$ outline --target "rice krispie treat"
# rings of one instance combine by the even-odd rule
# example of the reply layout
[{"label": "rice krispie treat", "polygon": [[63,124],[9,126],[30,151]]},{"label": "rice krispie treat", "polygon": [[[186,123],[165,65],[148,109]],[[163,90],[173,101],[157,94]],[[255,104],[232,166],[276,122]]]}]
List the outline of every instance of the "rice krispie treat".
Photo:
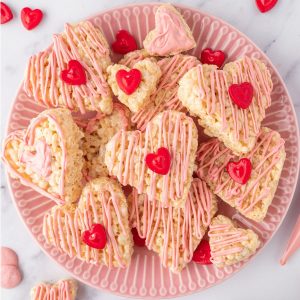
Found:
[{"label": "rice krispie treat", "polygon": [[19,179],[21,183],[32,188],[38,192],[55,201],[60,204],[73,202],[77,201],[81,193],[82,187],[82,183],[83,153],[81,149],[81,141],[83,134],[73,120],[70,111],[62,108],[46,110],[39,114],[36,118],[32,119],[27,129],[17,131],[12,133],[5,139],[2,156],[8,170],[12,177]]},{"label": "rice krispie treat", "polygon": [[162,56],[166,56],[178,54],[181,52],[189,50],[195,47],[196,43],[191,31],[189,27],[186,22],[182,16],[172,5],[168,4],[164,4],[159,6],[155,14],[155,28],[148,33],[143,43],[145,50],[152,55]]},{"label": "rice krispie treat", "polygon": [[257,234],[250,229],[244,229],[240,228],[230,219],[222,215],[219,215],[213,218],[209,228],[208,237],[209,235],[209,242],[211,250],[211,262],[218,267],[223,267],[234,264],[243,260],[249,257],[255,253],[260,244]]},{"label": "rice krispie treat", "polygon": [[[207,182],[214,193],[227,203],[238,210],[242,214],[248,218],[260,223],[264,218],[275,194],[286,155],[284,145],[284,141],[276,131],[263,127],[260,132],[256,143],[252,151],[243,157],[251,161],[251,174],[249,180],[244,184],[234,181],[228,172],[227,167],[229,162],[237,162],[242,157],[237,157],[231,150],[225,147],[223,143],[215,139],[210,140],[200,145],[197,157],[198,166],[197,173],[200,178]],[[238,173],[243,174],[246,167],[240,164],[239,169],[235,169]]]},{"label": "rice krispie treat", "polygon": [[[200,125],[205,128],[205,132],[207,135],[219,138],[222,142],[236,154],[248,153],[254,146],[260,129],[261,123],[265,116],[265,111],[271,104],[271,92],[273,86],[270,73],[266,66],[259,60],[246,57],[241,59],[224,65],[223,70],[219,70],[216,65],[199,65],[187,72],[179,82],[178,96],[182,103],[189,111],[193,115],[198,117]],[[245,103],[235,104],[244,99]],[[236,102],[233,101],[232,96]]]},{"label": "rice krispie treat", "polygon": [[[117,96],[119,101],[126,105],[132,112],[137,112],[147,105],[150,101],[150,95],[156,90],[156,86],[161,75],[161,71],[155,59],[151,58],[146,58],[146,59],[139,61],[133,65],[133,68],[131,69],[123,65],[116,64],[108,67],[107,71],[108,73],[108,82],[115,96]],[[141,77],[139,82],[135,87],[132,93],[128,93],[124,92],[121,87],[117,77],[120,70],[126,70],[125,74],[120,81],[126,84],[131,85],[133,81],[135,76],[132,72],[137,69]]]},{"label": "rice krispie treat", "polygon": [[156,90],[151,96],[150,103],[146,107],[142,109],[138,112],[133,114],[132,118],[132,122],[136,124],[138,129],[143,131],[149,121],[158,114],[166,110],[186,111],[185,107],[182,104],[178,98],[177,92],[178,90],[178,82],[187,71],[199,64],[199,62],[197,58],[193,56],[179,54],[171,57],[167,57],[157,61],[162,73],[162,75],[160,79]]},{"label": "rice krispie treat", "polygon": [[128,53],[124,55],[124,56],[118,63],[118,64],[126,66],[132,69],[136,63],[140,61],[150,57],[150,54],[144,49],[140,49]]},{"label": "rice krispie treat", "polygon": [[122,185],[129,185],[136,188],[139,194],[147,194],[150,200],[156,199],[161,202],[163,206],[184,207],[191,184],[195,158],[198,142],[198,136],[197,129],[192,119],[183,113],[172,111],[166,111],[159,114],[148,123],[145,132],[138,131],[127,131],[121,130],[109,141],[106,147],[105,162],[110,175],[116,176],[119,181]]},{"label": "rice krispie treat", "polygon": [[153,201],[149,201],[147,195],[138,195],[135,188],[129,198],[130,221],[132,226],[136,228],[140,237],[146,239],[146,245],[148,249],[157,252],[164,267],[168,267],[173,272],[180,272],[192,259],[194,251],[203,237],[213,217],[217,210],[217,202],[216,198],[209,189],[205,182],[199,179],[194,179],[191,186],[184,208],[175,208],[173,207],[163,208],[160,202]]},{"label": "rice krispie treat", "polygon": [[[28,64],[26,75],[24,83],[24,88],[28,95],[32,97],[37,101],[49,107],[65,107],[75,111],[80,110],[81,114],[89,110],[94,110],[102,112],[106,114],[110,114],[112,110],[112,96],[111,91],[107,82],[107,75],[105,71],[111,63],[109,46],[101,30],[88,21],[84,21],[74,25],[66,24],[64,33],[53,35],[53,45],[47,50],[39,53],[31,57]],[[86,80],[80,83],[66,83],[62,78],[63,72],[67,72],[67,81],[79,79],[82,75]],[[70,63],[75,60],[77,66],[71,66]]]},{"label": "rice krispie treat", "polygon": [[133,251],[133,244],[132,235],[129,227],[127,202],[121,187],[115,180],[104,177],[100,177],[89,182],[84,188],[80,199],[78,205],[72,204],[53,207],[50,212],[45,215],[43,223],[43,234],[48,244],[56,247],[70,257],[77,257],[82,260],[94,264],[103,264],[109,267],[126,267],[129,265]]},{"label": "rice krispie treat", "polygon": [[77,285],[76,281],[69,279],[67,280],[61,280],[57,282],[54,284],[44,283],[40,283],[35,286],[31,289],[31,300],[75,300],[77,291]]},{"label": "rice krispie treat", "polygon": [[106,115],[102,113],[97,113],[97,115],[88,122],[84,132],[83,147],[83,153],[85,160],[84,173],[88,180],[102,176],[107,176],[108,172],[107,168],[104,162],[105,152],[105,148],[108,141],[121,129],[128,130],[130,129],[130,111],[123,105],[118,103],[114,103],[113,107],[113,111],[111,115]]}]

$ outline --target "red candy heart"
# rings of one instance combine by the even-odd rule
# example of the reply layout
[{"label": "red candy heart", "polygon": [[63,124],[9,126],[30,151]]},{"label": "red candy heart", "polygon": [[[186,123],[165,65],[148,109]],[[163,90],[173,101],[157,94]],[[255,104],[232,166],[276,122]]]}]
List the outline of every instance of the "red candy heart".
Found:
[{"label": "red candy heart", "polygon": [[13,19],[13,15],[11,10],[10,7],[5,4],[6,3],[0,2],[1,17],[1,21],[0,23],[3,24],[7,23],[8,22],[12,19]]},{"label": "red candy heart", "polygon": [[38,26],[38,25],[41,21],[43,17],[43,12],[39,9],[35,9],[33,10],[27,7],[26,7],[21,10],[21,20],[24,26],[27,30],[31,30]]},{"label": "red candy heart", "polygon": [[103,249],[106,245],[107,240],[105,228],[100,224],[93,224],[90,230],[87,230],[82,233],[82,241],[87,245],[93,248],[98,249]]},{"label": "red candy heart", "polygon": [[136,228],[132,228],[131,232],[132,230],[133,240],[135,245],[140,247],[144,247],[145,245],[145,243],[146,239],[140,237]]},{"label": "red candy heart", "polygon": [[220,69],[223,64],[225,60],[226,56],[225,53],[220,50],[213,51],[213,50],[209,48],[205,48],[207,49],[202,50],[200,59],[203,64],[210,64],[217,65]]},{"label": "red candy heart", "polygon": [[115,53],[124,54],[128,53],[132,51],[137,50],[137,44],[134,38],[130,33],[125,30],[120,30],[116,35],[116,41],[112,43],[112,48]]},{"label": "red candy heart", "polygon": [[230,97],[235,104],[239,107],[243,109],[247,109],[250,105],[252,101],[253,95],[253,87],[251,83],[247,82],[244,82],[240,84],[232,84],[229,88],[229,93]]},{"label": "red candy heart", "polygon": [[116,74],[116,80],[121,90],[128,95],[132,94],[138,87],[141,81],[142,76],[141,72],[137,69],[131,69],[128,73],[127,71],[122,69],[123,70],[119,70]]},{"label": "red candy heart", "polygon": [[209,242],[206,240],[202,240],[198,246],[197,247],[193,254],[192,260],[197,263],[200,264],[212,264],[212,262],[210,260],[211,256],[211,252]]},{"label": "red candy heart", "polygon": [[80,62],[76,60],[70,60],[68,64],[68,69],[64,70],[61,71],[61,79],[66,83],[72,85],[79,85],[86,84],[86,74],[84,69]]},{"label": "red candy heart", "polygon": [[157,150],[157,153],[151,153],[147,154],[145,159],[146,163],[149,168],[149,169],[158,174],[165,175],[169,172],[170,167],[171,163],[171,156],[169,150],[166,148],[162,147]]},{"label": "red candy heart", "polygon": [[228,162],[227,166],[226,167],[227,171],[232,179],[236,182],[240,184],[246,184],[249,179],[251,175],[252,167],[251,161],[247,158],[243,158],[236,162]]},{"label": "red candy heart", "polygon": [[263,13],[264,13],[270,10],[277,4],[278,0],[256,0],[256,4],[259,10]]}]

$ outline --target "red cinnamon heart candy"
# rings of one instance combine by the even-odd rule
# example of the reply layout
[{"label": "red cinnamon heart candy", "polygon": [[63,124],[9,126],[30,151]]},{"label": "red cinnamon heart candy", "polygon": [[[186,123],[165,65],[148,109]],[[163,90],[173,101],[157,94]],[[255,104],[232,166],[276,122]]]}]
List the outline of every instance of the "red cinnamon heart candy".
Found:
[{"label": "red cinnamon heart candy", "polygon": [[277,4],[278,0],[256,0],[256,4],[259,10],[263,13],[264,13],[270,10]]},{"label": "red cinnamon heart candy", "polygon": [[84,69],[80,62],[76,60],[70,60],[68,63],[68,69],[64,70],[61,71],[61,79],[66,83],[72,85],[79,85],[86,84],[86,74]]},{"label": "red cinnamon heart candy", "polygon": [[212,262],[210,260],[211,256],[211,252],[209,242],[206,240],[202,240],[198,246],[197,247],[193,254],[192,260],[197,263],[200,264],[212,264]]},{"label": "red cinnamon heart candy", "polygon": [[211,48],[207,48],[203,50],[202,50],[200,59],[203,65],[204,64],[210,64],[217,65],[220,69],[223,64],[225,60],[226,56],[224,52],[220,50],[213,51]]},{"label": "red cinnamon heart candy", "polygon": [[107,240],[105,228],[100,224],[93,224],[90,230],[87,230],[82,233],[82,241],[89,246],[96,249],[104,249],[104,248],[106,245]]},{"label": "red cinnamon heart candy", "polygon": [[112,43],[112,48],[115,53],[124,54],[125,54],[138,49],[136,41],[134,38],[128,31],[124,30],[120,30],[116,35],[116,38],[115,42]]},{"label": "red cinnamon heart candy", "polygon": [[8,22],[12,19],[13,19],[13,15],[11,10],[10,7],[5,4],[6,3],[0,2],[1,18],[0,24],[4,24]]},{"label": "red cinnamon heart candy", "polygon": [[137,69],[131,69],[131,70],[127,72],[126,70],[122,69],[123,70],[119,70],[116,74],[116,80],[118,85],[122,91],[128,95],[131,95],[138,87],[141,81],[142,76],[141,72]]},{"label": "red cinnamon heart candy", "polygon": [[38,26],[41,21],[43,17],[43,12],[39,9],[35,9],[33,10],[27,7],[26,7],[21,10],[21,20],[24,26],[27,30],[31,30]]},{"label": "red cinnamon heart candy", "polygon": [[229,86],[229,93],[230,97],[234,103],[243,109],[247,109],[250,105],[252,101],[253,97],[253,93],[254,93],[252,84],[248,82],[242,82],[244,83],[237,84],[233,84]]},{"label": "red cinnamon heart candy", "polygon": [[228,162],[227,167],[226,165],[227,173],[228,171],[230,177],[236,182],[240,184],[246,184],[249,179],[251,175],[252,167],[251,161],[247,158],[243,158],[236,162]]},{"label": "red cinnamon heart candy", "polygon": [[147,154],[145,160],[147,165],[149,169],[158,174],[165,175],[169,172],[171,163],[171,157],[170,153],[168,149],[164,147],[162,147],[158,149],[156,153],[151,153]]},{"label": "red cinnamon heart candy", "polygon": [[136,245],[140,247],[144,247],[145,246],[145,242],[146,240],[147,239],[143,238],[140,237],[136,228],[132,228],[131,232],[132,230],[132,233],[135,246]]}]

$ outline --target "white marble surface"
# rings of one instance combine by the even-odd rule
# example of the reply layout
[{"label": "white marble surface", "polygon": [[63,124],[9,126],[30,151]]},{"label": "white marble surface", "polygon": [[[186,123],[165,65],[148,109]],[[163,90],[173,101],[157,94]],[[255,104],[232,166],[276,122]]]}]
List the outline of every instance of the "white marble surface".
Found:
[{"label": "white marble surface", "polygon": [[[21,1],[10,0],[9,3],[18,17],[8,24],[1,27],[1,140],[4,133],[9,109],[22,77],[27,58],[32,54],[43,49],[49,44],[52,33],[61,31],[65,22],[77,21],[104,9],[119,5],[128,3],[128,0],[107,1],[99,0],[25,0]],[[286,83],[294,103],[299,123],[300,119],[300,18],[300,1],[292,0],[279,1],[278,5],[268,14],[260,14],[256,8],[253,0],[242,1],[232,0],[187,0],[183,1],[172,1],[187,5],[194,6],[224,19],[239,29],[247,35],[266,53],[277,68]],[[187,297],[184,299],[229,300],[250,300],[254,299],[277,300],[285,299],[292,300],[300,299],[300,251],[293,256],[285,267],[281,267],[278,262],[289,233],[300,211],[300,188],[298,184],[294,200],[286,218],[278,232],[262,253],[237,275],[223,283],[200,294]],[[10,290],[1,290],[2,299],[9,300],[29,299],[29,289],[37,282],[43,280],[56,280],[68,274],[46,256],[32,239],[17,214],[9,195],[6,181],[4,177],[3,166],[1,166],[1,245],[10,246],[18,252],[24,277],[22,284],[17,288]],[[37,7],[42,9],[46,15],[41,26],[31,32],[26,31],[20,23],[19,12],[23,6]],[[80,284],[79,300],[114,299],[122,298],[107,294]]]}]

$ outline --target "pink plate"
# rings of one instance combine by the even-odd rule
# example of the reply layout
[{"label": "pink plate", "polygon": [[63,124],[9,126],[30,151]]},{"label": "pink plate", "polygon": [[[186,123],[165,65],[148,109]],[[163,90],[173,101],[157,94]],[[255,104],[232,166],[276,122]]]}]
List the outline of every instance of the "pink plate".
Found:
[{"label": "pink plate", "polygon": [[[241,269],[245,265],[245,261],[219,270],[213,265],[203,266],[192,263],[179,275],[175,275],[162,267],[157,255],[140,248],[135,250],[130,268],[124,269],[109,269],[105,267],[85,263],[75,258],[70,259],[66,254],[61,253],[56,249],[45,244],[42,234],[42,223],[43,215],[54,205],[52,201],[40,195],[29,188],[22,186],[18,181],[9,179],[11,194],[22,219],[43,250],[64,268],[79,280],[96,288],[124,296],[135,297],[151,297],[164,298],[184,295],[201,291],[225,280]],[[270,67],[274,86],[272,97],[272,105],[263,124],[280,132],[281,136],[285,139],[287,156],[283,171],[275,197],[269,209],[265,220],[260,224],[247,220],[224,205],[221,210],[235,219],[245,226],[251,228],[261,237],[263,247],[272,238],[285,216],[293,196],[298,176],[299,166],[299,131],[292,102],[284,84],[274,67],[260,49],[241,33],[223,21],[198,10],[181,6],[177,6],[190,26],[197,41],[197,48],[190,52],[198,57],[202,49],[209,47],[216,49],[221,49],[227,53],[229,62],[245,54],[246,55],[261,59]],[[101,27],[110,44],[114,39],[116,32],[120,29],[126,29],[136,37],[140,46],[146,34],[154,25],[154,14],[157,4],[136,4],[118,8],[101,13],[90,19],[95,25]],[[8,126],[8,132],[26,127],[31,119],[44,108],[36,104],[33,100],[28,98],[22,87],[18,93],[12,108]],[[115,61],[120,57],[114,57]]]}]

